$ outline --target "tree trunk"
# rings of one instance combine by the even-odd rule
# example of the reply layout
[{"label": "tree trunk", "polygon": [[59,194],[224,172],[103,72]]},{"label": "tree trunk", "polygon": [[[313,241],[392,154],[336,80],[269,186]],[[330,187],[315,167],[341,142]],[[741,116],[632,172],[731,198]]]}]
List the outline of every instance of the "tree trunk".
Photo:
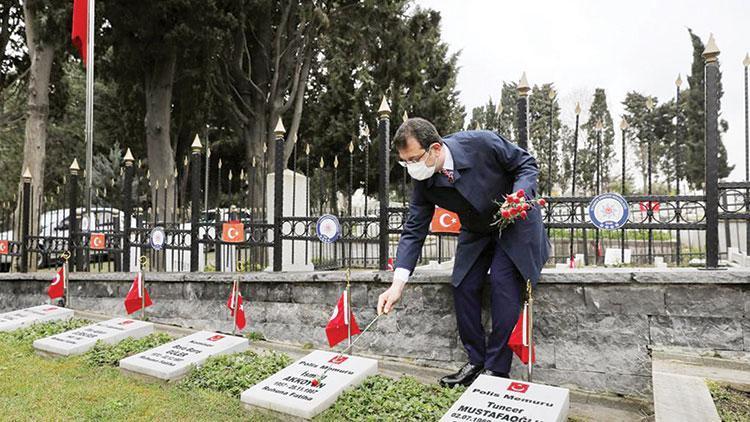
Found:
[{"label": "tree trunk", "polygon": [[[273,164],[271,158],[272,143],[267,143],[267,137],[266,139],[267,127],[265,119],[253,119],[249,124],[243,127],[242,135],[244,144],[246,147],[246,170],[248,177],[250,196],[248,203],[248,208],[250,208],[254,218],[264,218],[266,214],[265,203],[265,186],[266,175],[273,171]],[[264,154],[264,142],[266,142],[266,151]],[[255,159],[255,166],[253,169],[253,159]]]},{"label": "tree trunk", "polygon": [[174,197],[175,188],[174,175],[175,164],[173,150],[171,145],[170,130],[173,85],[176,62],[176,52],[172,51],[164,60],[157,61],[146,75],[145,91],[146,103],[145,127],[151,186],[151,207],[157,221],[166,222],[171,222],[175,204]]},{"label": "tree trunk", "polygon": [[[42,43],[39,39],[36,26],[37,18],[35,11],[24,2],[26,42],[29,52],[30,64],[25,131],[25,136],[23,158],[23,164],[19,171],[20,175],[28,167],[32,177],[32,209],[29,235],[38,235],[38,216],[34,215],[33,210],[37,209],[42,197],[44,181],[44,163],[46,151],[47,130],[49,110],[49,86],[51,70],[56,48],[52,45]],[[17,228],[14,233],[16,240],[20,242],[21,230],[21,210],[23,186],[22,177],[19,184],[19,199],[16,211]],[[33,254],[29,260],[29,271],[36,270],[36,258]]]}]

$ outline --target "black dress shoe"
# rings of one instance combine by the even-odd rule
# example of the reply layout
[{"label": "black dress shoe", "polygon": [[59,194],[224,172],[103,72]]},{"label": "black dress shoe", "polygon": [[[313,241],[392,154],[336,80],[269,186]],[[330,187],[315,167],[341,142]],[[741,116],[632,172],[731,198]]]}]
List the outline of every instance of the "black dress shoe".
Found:
[{"label": "black dress shoe", "polygon": [[470,363],[467,363],[457,372],[453,374],[445,376],[439,380],[440,385],[444,387],[453,387],[457,385],[469,386],[475,379],[483,369],[483,365],[474,365]]},{"label": "black dress shoe", "polygon": [[509,374],[508,373],[504,373],[493,371],[489,369],[484,369],[481,373],[481,375],[485,375],[503,378],[509,378]]}]

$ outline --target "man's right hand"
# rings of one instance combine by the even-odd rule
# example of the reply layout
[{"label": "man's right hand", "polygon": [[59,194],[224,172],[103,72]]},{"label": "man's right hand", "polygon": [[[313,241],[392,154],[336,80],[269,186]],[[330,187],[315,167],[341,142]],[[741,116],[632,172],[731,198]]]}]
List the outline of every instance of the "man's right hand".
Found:
[{"label": "man's right hand", "polygon": [[388,314],[390,311],[400,299],[405,285],[405,281],[394,278],[391,286],[379,296],[377,309],[378,315],[384,314]]}]

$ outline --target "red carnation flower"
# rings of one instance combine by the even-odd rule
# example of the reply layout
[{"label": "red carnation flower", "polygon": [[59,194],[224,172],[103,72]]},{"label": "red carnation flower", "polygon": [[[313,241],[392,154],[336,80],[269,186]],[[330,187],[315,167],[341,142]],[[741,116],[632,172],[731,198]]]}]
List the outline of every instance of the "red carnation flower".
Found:
[{"label": "red carnation flower", "polygon": [[523,198],[525,193],[523,189],[519,189],[516,194],[518,198]]},{"label": "red carnation flower", "polygon": [[511,215],[509,211],[507,210],[502,210],[501,214],[503,218],[510,218]]},{"label": "red carnation flower", "polygon": [[520,217],[523,219],[526,219],[527,215],[527,212],[522,210],[520,213]]},{"label": "red carnation flower", "polygon": [[545,206],[546,204],[546,202],[544,198],[540,198],[538,201],[539,206]]},{"label": "red carnation flower", "polygon": [[317,387],[319,385],[319,381],[317,379],[313,379],[311,383],[311,384],[313,387]]},{"label": "red carnation flower", "polygon": [[513,216],[515,216],[518,212],[519,211],[515,208],[511,208],[510,210],[510,214]]}]

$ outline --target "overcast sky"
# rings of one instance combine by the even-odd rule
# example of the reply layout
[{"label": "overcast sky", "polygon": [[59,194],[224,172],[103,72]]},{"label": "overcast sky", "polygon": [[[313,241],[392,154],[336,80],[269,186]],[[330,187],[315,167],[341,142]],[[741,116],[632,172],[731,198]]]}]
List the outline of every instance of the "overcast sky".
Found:
[{"label": "overcast sky", "polygon": [[564,119],[573,126],[575,101],[580,101],[585,115],[595,87],[606,89],[609,109],[617,126],[623,111],[621,103],[626,93],[633,90],[658,97],[660,102],[675,96],[675,78],[681,73],[685,88],[692,60],[692,47],[687,30],[688,26],[706,42],[710,32],[714,35],[721,53],[719,58],[723,75],[722,117],[729,121],[729,130],[722,138],[729,151],[730,164],[736,164],[730,180],[743,180],[745,171],[744,120],[744,69],[742,62],[750,46],[750,0],[704,1],[689,0],[569,1],[417,0],[415,4],[440,11],[442,16],[442,34],[452,53],[460,51],[458,86],[460,98],[468,113],[476,106],[485,104],[489,96],[497,101],[502,81],[518,80],[526,70],[530,85],[553,82],[559,93]]}]

